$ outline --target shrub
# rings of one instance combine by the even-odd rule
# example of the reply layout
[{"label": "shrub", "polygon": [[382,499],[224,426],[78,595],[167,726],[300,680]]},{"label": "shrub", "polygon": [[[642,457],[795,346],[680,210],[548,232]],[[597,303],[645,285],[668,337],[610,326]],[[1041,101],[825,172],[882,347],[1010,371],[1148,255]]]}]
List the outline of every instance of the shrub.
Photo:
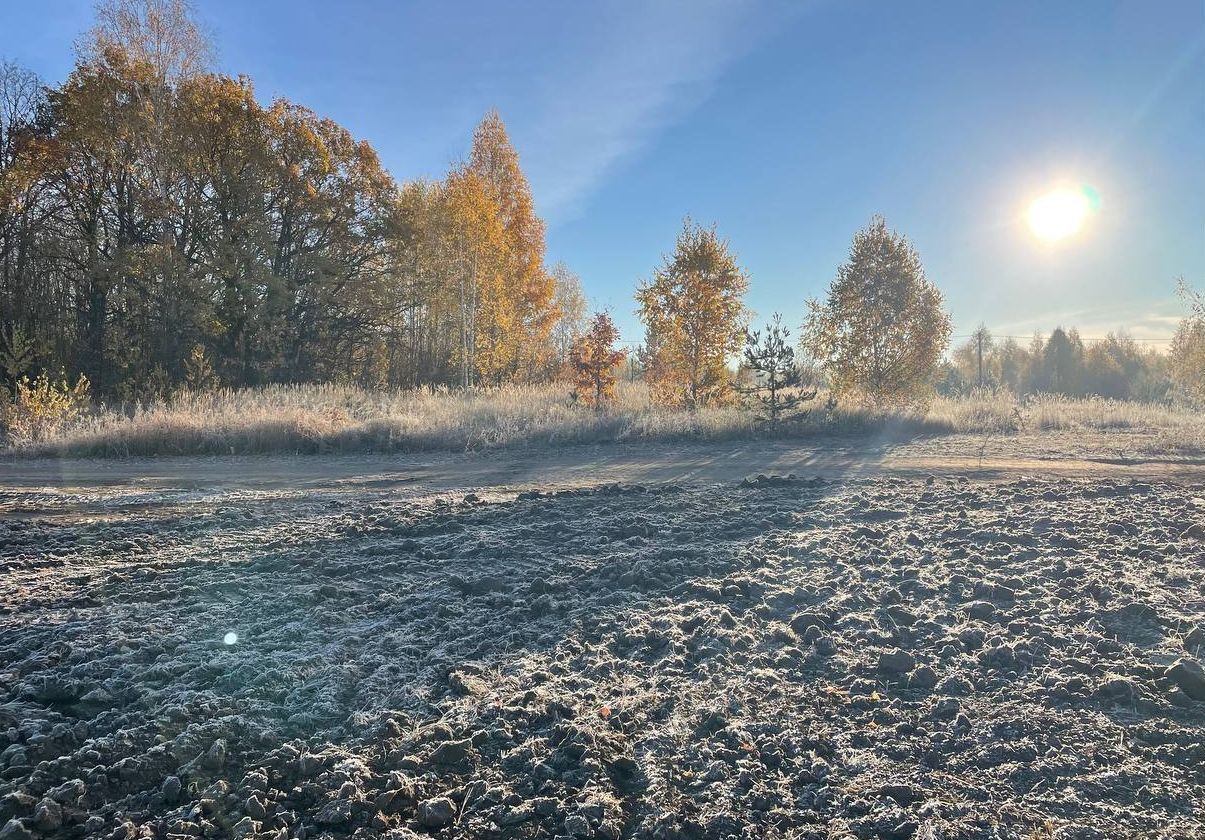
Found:
[{"label": "shrub", "polygon": [[200,391],[211,390],[219,386],[219,380],[204,347],[200,344],[194,344],[189,356],[184,362],[184,387],[191,391]]},{"label": "shrub", "polygon": [[1169,353],[1173,379],[1190,399],[1205,404],[1205,296],[1193,292],[1181,280],[1180,293],[1190,303],[1191,313],[1179,325]]},{"label": "shrub", "polygon": [[87,411],[90,403],[90,383],[82,373],[74,385],[69,384],[64,372],[56,379],[52,379],[44,372],[35,379],[24,376],[17,380],[10,398],[0,404],[0,426],[10,445],[30,444],[50,439],[63,429],[72,425]]}]

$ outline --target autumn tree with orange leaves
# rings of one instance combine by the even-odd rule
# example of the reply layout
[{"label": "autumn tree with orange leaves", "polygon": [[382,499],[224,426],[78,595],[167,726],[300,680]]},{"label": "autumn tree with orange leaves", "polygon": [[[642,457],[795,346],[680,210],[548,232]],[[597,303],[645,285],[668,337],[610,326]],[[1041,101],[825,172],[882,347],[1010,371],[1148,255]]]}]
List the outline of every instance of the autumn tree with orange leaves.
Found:
[{"label": "autumn tree with orange leaves", "polygon": [[646,327],[645,376],[656,402],[694,407],[726,401],[732,392],[728,362],[742,345],[746,320],[743,297],[748,287],[748,278],[735,261],[727,242],[719,237],[714,227],[700,227],[687,218],[679,235],[674,253],[657,269],[652,280],[642,282],[636,294],[640,316]]},{"label": "autumn tree with orange leaves", "polygon": [[616,389],[616,369],[626,357],[626,353],[615,348],[619,333],[608,313],[600,312],[593,317],[587,330],[574,341],[570,357],[575,395],[578,400],[598,408],[614,398]]},{"label": "autumn tree with orange leaves", "polygon": [[561,324],[557,281],[544,265],[544,230],[514,148],[498,113],[489,112],[475,131],[468,157],[440,181],[397,184],[382,167],[373,148],[333,121],[284,99],[261,103],[249,79],[209,72],[210,46],[188,0],[100,0],[94,27],[79,40],[76,67],[60,86],[49,88],[17,65],[0,63],[0,348],[19,361],[23,373],[84,373],[102,397],[149,399],[190,382],[189,363],[197,349],[212,365],[214,383],[235,387],[277,382],[348,381],[370,386],[485,385],[549,378],[564,358],[567,337],[580,331],[581,310],[566,313],[571,323]]}]

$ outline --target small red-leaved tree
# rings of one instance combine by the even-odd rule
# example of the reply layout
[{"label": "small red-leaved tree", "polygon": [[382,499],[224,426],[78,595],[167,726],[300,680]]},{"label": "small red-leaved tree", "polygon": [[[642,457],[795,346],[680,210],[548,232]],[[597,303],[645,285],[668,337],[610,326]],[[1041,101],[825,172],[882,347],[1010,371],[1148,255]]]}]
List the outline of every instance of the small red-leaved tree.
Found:
[{"label": "small red-leaved tree", "polygon": [[587,330],[574,341],[571,357],[575,398],[593,405],[597,408],[615,397],[616,381],[615,370],[625,357],[625,352],[614,347],[619,334],[607,312],[600,312],[593,317]]}]

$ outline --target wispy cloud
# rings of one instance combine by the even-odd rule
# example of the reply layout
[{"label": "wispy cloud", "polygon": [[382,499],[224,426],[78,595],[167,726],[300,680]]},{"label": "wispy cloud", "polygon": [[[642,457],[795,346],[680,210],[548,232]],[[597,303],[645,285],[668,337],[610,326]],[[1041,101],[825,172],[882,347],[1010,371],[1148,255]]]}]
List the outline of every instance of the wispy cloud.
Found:
[{"label": "wispy cloud", "polygon": [[1036,331],[1046,334],[1056,327],[1075,328],[1085,337],[1104,337],[1107,333],[1123,330],[1134,339],[1165,340],[1170,338],[1186,313],[1183,303],[1174,297],[1160,301],[1131,301],[1108,306],[1084,308],[1045,313],[1039,317],[988,326],[1001,335],[1027,336]]},{"label": "wispy cloud", "polygon": [[555,225],[579,215],[589,195],[615,168],[653,143],[660,134],[705,101],[725,70],[800,8],[759,4],[694,0],[688,3],[622,4],[623,14],[599,13],[591,23],[594,27],[571,61],[562,63],[561,70],[548,78],[536,103],[530,140],[524,159],[541,212]]}]

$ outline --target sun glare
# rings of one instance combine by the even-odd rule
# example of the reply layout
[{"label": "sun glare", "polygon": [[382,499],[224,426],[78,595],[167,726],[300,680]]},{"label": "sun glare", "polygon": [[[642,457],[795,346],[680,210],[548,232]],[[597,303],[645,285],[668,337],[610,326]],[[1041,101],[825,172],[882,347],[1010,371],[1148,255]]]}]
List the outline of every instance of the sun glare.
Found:
[{"label": "sun glare", "polygon": [[1089,214],[1095,207],[1094,193],[1088,187],[1078,189],[1060,189],[1052,191],[1034,200],[1030,206],[1027,215],[1028,224],[1035,235],[1041,239],[1050,242],[1061,240],[1076,234],[1082,227]]}]

